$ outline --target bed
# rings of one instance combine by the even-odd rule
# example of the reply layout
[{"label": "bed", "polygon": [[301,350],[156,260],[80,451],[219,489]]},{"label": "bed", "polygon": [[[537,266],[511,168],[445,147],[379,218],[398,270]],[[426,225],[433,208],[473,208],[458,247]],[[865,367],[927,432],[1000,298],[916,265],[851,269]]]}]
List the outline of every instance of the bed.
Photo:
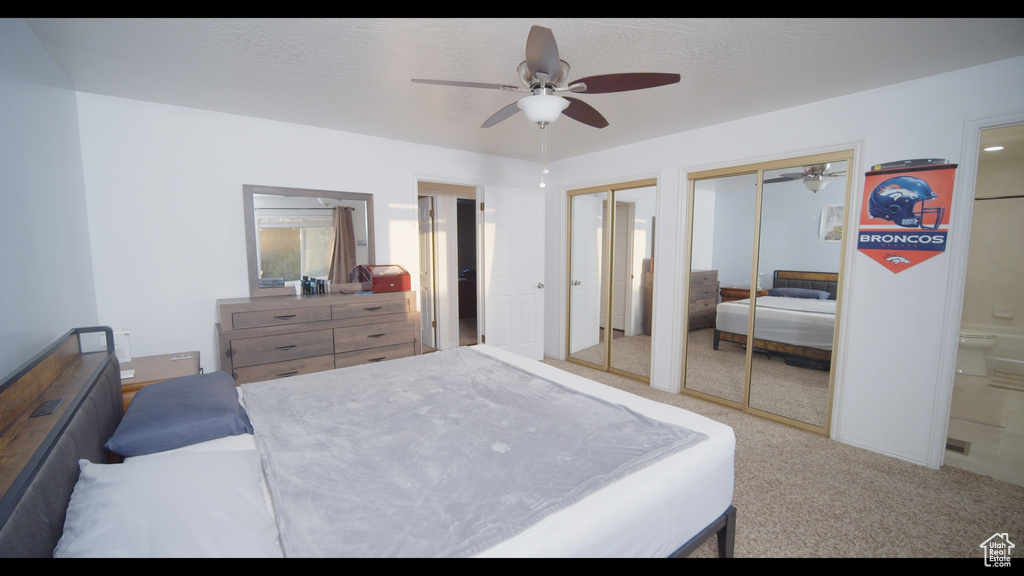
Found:
[{"label": "bed", "polygon": [[[481,346],[237,387],[225,373],[212,373],[146,386],[122,416],[119,371],[109,328],[74,329],[10,377],[0,390],[5,417],[0,456],[6,478],[0,508],[0,556],[171,556],[258,557],[303,556],[415,557],[686,556],[709,538],[717,538],[719,556],[733,556],[736,509],[732,506],[735,438],[729,427],[681,409],[650,401],[494,348]],[[422,480],[448,475],[457,466],[468,479],[481,472],[485,486],[453,484],[463,499],[433,498],[431,491],[447,482]],[[542,464],[493,463],[546,445],[551,447]],[[85,353],[77,341],[97,330],[108,342],[104,350]],[[570,483],[558,493],[510,478],[514,475]],[[420,460],[427,444],[453,446],[437,460]],[[519,436],[505,436],[505,430],[517,427],[542,439],[532,448]],[[490,431],[460,424],[475,415],[494,424]],[[588,453],[614,453],[606,471],[593,471],[605,461]],[[482,440],[483,451],[477,454],[457,437]],[[460,395],[471,410],[460,410],[444,398]],[[582,480],[550,471],[561,466],[574,474],[584,471]],[[344,467],[322,467],[352,453]],[[447,374],[444,381],[430,380],[432,373]],[[609,421],[607,430],[586,423]],[[480,379],[481,372],[490,372],[497,380]],[[372,428],[373,419],[381,419],[386,426]],[[426,442],[439,433],[445,442]],[[544,402],[524,405],[530,396]],[[505,387],[484,382],[516,382]],[[523,504],[524,495],[540,496]],[[397,449],[399,458],[383,457]]]},{"label": "bed", "polygon": [[[813,367],[828,369],[831,361],[834,332],[838,273],[776,270],[773,275],[773,284],[767,295],[757,297],[753,346],[754,350],[771,356],[776,353]],[[713,344],[713,349],[718,350],[721,340],[746,346],[750,303],[749,299],[718,303]]]}]

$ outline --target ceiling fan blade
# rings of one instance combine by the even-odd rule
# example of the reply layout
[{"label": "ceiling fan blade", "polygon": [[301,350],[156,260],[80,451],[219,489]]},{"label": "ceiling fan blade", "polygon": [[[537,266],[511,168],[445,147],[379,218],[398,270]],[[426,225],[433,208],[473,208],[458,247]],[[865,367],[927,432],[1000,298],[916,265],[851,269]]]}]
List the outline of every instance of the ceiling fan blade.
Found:
[{"label": "ceiling fan blade", "polygon": [[520,109],[517,102],[513,102],[495,113],[489,118],[487,119],[481,127],[484,128],[490,127],[516,114]]},{"label": "ceiling fan blade", "polygon": [[468,82],[426,79],[412,79],[413,82],[419,83],[440,85],[462,87],[506,90],[509,91],[522,91],[520,87],[510,85],[490,83]]},{"label": "ceiling fan blade", "polygon": [[576,98],[566,97],[569,102],[569,106],[563,110],[563,114],[568,117],[587,125],[597,128],[602,128],[608,126],[608,122],[598,111],[588,104]]},{"label": "ceiling fan blade", "polygon": [[613,74],[592,76],[574,81],[574,83],[581,83],[586,84],[586,93],[590,94],[618,92],[651,88],[680,82],[680,75],[671,73],[621,73]]},{"label": "ceiling fan blade", "polygon": [[775,183],[793,181],[800,180],[804,179],[807,175],[806,173],[784,173],[777,177],[769,179],[764,180],[764,183]]},{"label": "ceiling fan blade", "polygon": [[533,26],[528,36],[526,47],[526,63],[531,76],[535,78],[540,74],[546,75],[548,79],[557,78],[561,66],[558,48],[553,34],[550,29],[538,26]]}]

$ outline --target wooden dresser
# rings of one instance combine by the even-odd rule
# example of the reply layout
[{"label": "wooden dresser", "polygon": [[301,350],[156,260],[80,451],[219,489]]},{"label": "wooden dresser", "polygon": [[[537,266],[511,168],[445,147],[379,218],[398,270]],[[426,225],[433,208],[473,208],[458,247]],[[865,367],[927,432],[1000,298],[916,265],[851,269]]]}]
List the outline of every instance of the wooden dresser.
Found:
[{"label": "wooden dresser", "polygon": [[411,291],[364,294],[333,294],[273,296],[217,300],[219,322],[216,326],[219,346],[220,369],[232,374],[238,384],[253,382],[421,354],[419,318]]},{"label": "wooden dresser", "polygon": [[719,289],[717,270],[692,270],[689,284],[688,331],[702,328],[714,328],[715,326]]}]

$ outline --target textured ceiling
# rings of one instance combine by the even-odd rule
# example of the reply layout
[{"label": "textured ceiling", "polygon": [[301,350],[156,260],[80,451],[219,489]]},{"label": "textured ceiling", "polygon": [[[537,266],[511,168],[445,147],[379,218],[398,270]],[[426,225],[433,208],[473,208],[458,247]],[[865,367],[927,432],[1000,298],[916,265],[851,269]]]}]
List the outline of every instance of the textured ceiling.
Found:
[{"label": "textured ceiling", "polygon": [[548,130],[548,160],[555,160],[775,110],[1024,54],[1024,19],[627,19],[403,19],[43,19],[25,20],[76,90],[87,92],[256,117],[536,161],[540,150],[540,132],[521,113],[491,128],[479,128],[491,114],[523,95],[509,92],[417,84],[412,77],[518,85],[517,65],[523,60],[527,34],[534,23],[553,29],[562,58],[571,65],[569,81],[591,75],[625,72],[673,72],[682,75],[678,84],[633,92],[577,95],[606,116],[611,125],[599,130],[563,117]]}]

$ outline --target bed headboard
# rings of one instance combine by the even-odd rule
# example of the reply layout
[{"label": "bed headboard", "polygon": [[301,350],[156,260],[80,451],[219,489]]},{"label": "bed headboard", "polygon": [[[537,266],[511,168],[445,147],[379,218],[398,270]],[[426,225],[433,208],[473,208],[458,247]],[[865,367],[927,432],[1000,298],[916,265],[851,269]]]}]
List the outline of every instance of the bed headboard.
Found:
[{"label": "bed headboard", "polygon": [[830,294],[829,299],[834,300],[837,298],[838,286],[838,273],[799,271],[775,270],[773,280],[773,288],[788,287],[802,288],[827,291]]},{"label": "bed headboard", "polygon": [[[79,473],[78,459],[86,459],[95,462],[107,462],[110,456],[103,446],[112,435],[122,416],[120,369],[114,350],[112,329],[108,327],[74,328],[9,376],[0,386],[0,557],[50,557],[62,533],[66,510]],[[82,335],[92,333],[105,336],[105,349],[97,352],[83,351]]]}]

